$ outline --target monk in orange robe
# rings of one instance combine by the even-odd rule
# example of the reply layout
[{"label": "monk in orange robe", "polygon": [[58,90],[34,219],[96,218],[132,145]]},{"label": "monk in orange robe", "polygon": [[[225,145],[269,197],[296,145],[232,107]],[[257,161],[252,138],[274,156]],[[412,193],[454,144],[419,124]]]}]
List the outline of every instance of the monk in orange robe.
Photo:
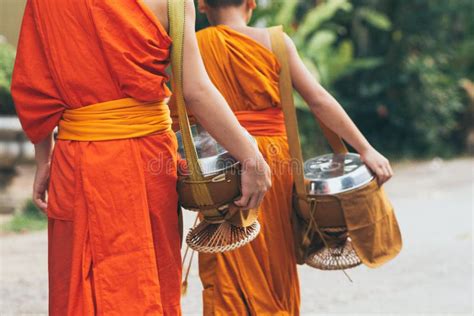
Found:
[{"label": "monk in orange robe", "polygon": [[[204,315],[299,315],[300,297],[291,223],[293,181],[291,173],[290,157],[279,93],[279,81],[280,65],[272,51],[268,30],[246,26],[256,5],[255,0],[199,0],[199,10],[206,14],[212,26],[197,33],[199,47],[210,78],[226,99],[240,122],[256,139],[260,150],[272,169],[272,188],[266,195],[259,211],[259,220],[261,224],[261,234],[248,245],[231,252],[219,254],[199,254],[200,275],[204,288],[203,295]],[[313,78],[300,59],[290,38],[286,35],[286,41],[293,85],[307,102],[315,115],[357,149],[368,166],[373,169],[382,183],[390,178],[392,172],[387,160],[371,147],[340,106]]]},{"label": "monk in orange robe", "polygon": [[[48,215],[49,315],[180,315],[181,267],[176,184],[177,146],[166,101],[171,94],[166,85],[171,40],[166,31],[168,25],[166,1],[150,1],[148,7],[145,2],[130,0],[77,1],[29,0],[26,5],[13,78],[12,91],[18,114],[25,132],[35,145],[37,169],[33,191],[34,203]],[[270,184],[269,170],[262,157],[247,139],[222,97],[211,83],[204,70],[194,34],[195,13],[192,0],[186,0],[184,91],[189,107],[204,126],[240,161],[249,160],[243,175],[245,196],[238,203],[245,208],[256,207]],[[58,139],[54,145],[53,129],[59,125]],[[258,173],[262,166],[266,173]]]}]

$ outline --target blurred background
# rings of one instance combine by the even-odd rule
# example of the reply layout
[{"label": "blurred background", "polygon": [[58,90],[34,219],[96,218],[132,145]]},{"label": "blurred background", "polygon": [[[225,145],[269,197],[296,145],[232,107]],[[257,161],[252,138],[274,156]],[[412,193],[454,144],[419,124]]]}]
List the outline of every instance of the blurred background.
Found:
[{"label": "blurred background", "polygon": [[[304,315],[345,313],[350,314],[472,314],[472,226],[474,147],[474,0],[443,1],[439,0],[289,0],[281,1],[261,0],[251,23],[258,26],[283,24],[287,33],[291,36],[307,66],[324,86],[337,98],[372,144],[391,159],[395,167],[396,176],[386,187],[396,209],[404,237],[405,247],[398,259],[375,271],[362,267],[350,271],[355,283],[348,282],[341,273],[323,272],[304,267],[300,269],[302,290],[302,311]],[[22,133],[9,91],[17,41],[25,0],[0,0],[0,315],[43,314],[47,312],[46,220],[38,212],[29,199],[34,174],[33,149]],[[328,148],[304,102],[296,95],[303,151],[306,158],[327,152]],[[200,285],[195,264],[191,272],[189,293],[183,300],[183,310],[186,315],[200,315]],[[205,16],[198,15],[197,28],[207,27]]]}]

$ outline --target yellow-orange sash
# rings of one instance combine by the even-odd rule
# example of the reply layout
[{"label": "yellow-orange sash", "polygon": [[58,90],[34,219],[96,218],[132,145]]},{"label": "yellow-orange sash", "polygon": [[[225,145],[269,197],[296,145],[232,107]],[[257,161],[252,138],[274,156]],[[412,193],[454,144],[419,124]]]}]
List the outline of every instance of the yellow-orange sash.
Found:
[{"label": "yellow-orange sash", "polygon": [[286,135],[286,129],[284,120],[284,116],[281,108],[266,108],[268,109],[260,110],[237,111],[233,112],[240,123],[251,135],[256,136],[282,136]]},{"label": "yellow-orange sash", "polygon": [[75,109],[69,109],[64,112],[62,118],[59,123],[58,139],[65,140],[88,141],[98,141],[122,139],[141,137],[165,131],[171,130],[171,123],[170,112],[165,100],[161,101],[145,102],[141,102],[131,98],[126,98],[90,105]]}]

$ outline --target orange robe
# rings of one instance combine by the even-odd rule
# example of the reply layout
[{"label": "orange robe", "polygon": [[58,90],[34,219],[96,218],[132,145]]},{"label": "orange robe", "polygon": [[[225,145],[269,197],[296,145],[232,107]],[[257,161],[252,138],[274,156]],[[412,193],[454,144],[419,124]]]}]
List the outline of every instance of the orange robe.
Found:
[{"label": "orange robe", "polygon": [[[254,40],[225,26],[209,27],[197,33],[199,45],[208,74],[213,82],[223,95],[241,122],[256,138],[259,148],[272,170],[272,187],[265,197],[259,211],[259,220],[262,226],[261,232],[253,242],[235,251],[221,254],[200,254],[199,259],[200,276],[204,287],[203,295],[204,315],[298,315],[300,302],[299,284],[294,253],[292,231],[290,221],[291,209],[292,181],[289,152],[286,135],[275,136],[272,130],[272,124],[282,126],[283,118],[280,110],[280,116],[274,116],[280,106],[280,101],[278,84],[280,66],[275,56],[266,48]],[[261,127],[256,126],[252,119],[252,112],[255,120],[260,120]]]},{"label": "orange robe", "polygon": [[[47,216],[49,221],[49,315],[180,315],[180,282],[181,278],[180,241],[178,226],[176,182],[176,140],[173,132],[163,132],[140,138],[105,141],[57,141],[52,158]],[[171,40],[156,18],[140,1],[130,0],[75,1],[29,0],[26,7],[13,77],[12,91],[17,111],[26,134],[36,144],[52,132],[65,110],[123,98],[132,98],[142,101],[164,100],[171,94],[165,85],[168,79],[165,69],[169,63],[169,48]]]}]

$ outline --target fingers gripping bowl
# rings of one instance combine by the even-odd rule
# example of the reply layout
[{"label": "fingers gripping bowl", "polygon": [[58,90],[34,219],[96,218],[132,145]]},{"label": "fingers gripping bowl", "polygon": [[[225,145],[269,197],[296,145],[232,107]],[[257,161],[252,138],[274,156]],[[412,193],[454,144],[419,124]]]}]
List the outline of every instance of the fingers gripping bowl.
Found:
[{"label": "fingers gripping bowl", "polygon": [[304,165],[304,171],[307,196],[310,206],[304,214],[315,234],[314,242],[309,245],[305,259],[305,263],[316,268],[326,270],[333,270],[351,268],[363,263],[370,267],[378,267],[398,254],[401,248],[401,236],[392,206],[372,173],[361,160],[359,155],[352,153],[339,153],[320,156],[306,161]]},{"label": "fingers gripping bowl", "polygon": [[[260,231],[260,226],[257,220],[257,210],[241,210],[233,202],[241,196],[240,163],[233,157],[207,132],[199,125],[193,125],[191,129],[200,167],[203,175],[203,180],[198,183],[189,179],[189,171],[187,167],[181,133],[177,131],[178,149],[181,158],[178,163],[178,183],[177,188],[180,199],[181,206],[186,209],[200,212],[201,221],[196,227],[192,228],[186,237],[187,244],[195,251],[211,253],[229,251],[241,247],[254,239]],[[194,197],[194,186],[206,184],[213,203],[208,205],[200,205]],[[253,137],[244,130],[248,138],[255,143]]]}]

